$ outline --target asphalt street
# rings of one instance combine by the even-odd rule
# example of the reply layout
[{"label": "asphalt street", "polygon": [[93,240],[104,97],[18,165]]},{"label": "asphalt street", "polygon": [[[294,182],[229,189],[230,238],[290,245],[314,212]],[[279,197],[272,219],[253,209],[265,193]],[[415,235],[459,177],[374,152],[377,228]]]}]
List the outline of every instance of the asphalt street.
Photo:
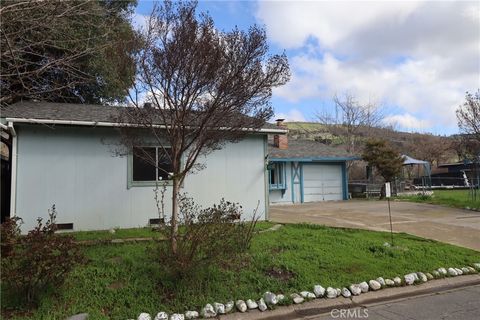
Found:
[{"label": "asphalt street", "polygon": [[464,320],[476,320],[480,319],[480,285],[476,285],[427,295],[408,298],[371,305],[366,305],[361,307],[349,309],[334,309],[329,313],[318,316],[311,316],[307,319],[323,320],[340,319],[392,320],[451,320],[455,319]]}]

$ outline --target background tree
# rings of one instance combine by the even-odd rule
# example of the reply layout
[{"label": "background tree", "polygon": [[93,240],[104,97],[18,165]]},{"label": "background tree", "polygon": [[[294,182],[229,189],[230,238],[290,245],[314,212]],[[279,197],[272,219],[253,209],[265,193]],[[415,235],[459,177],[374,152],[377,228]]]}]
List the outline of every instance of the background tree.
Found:
[{"label": "background tree", "polygon": [[472,136],[480,142],[480,90],[476,90],[478,91],[474,94],[467,92],[466,95],[464,104],[458,107],[456,113],[458,126],[461,132]]},{"label": "background tree", "polygon": [[[362,157],[364,161],[368,162],[369,166],[376,169],[379,174],[383,177],[386,182],[391,182],[400,174],[403,164],[404,159],[401,155],[384,140],[373,139],[366,142]],[[384,194],[384,189],[382,186],[382,197]]]},{"label": "background tree", "polygon": [[39,1],[1,1],[0,6],[1,32],[0,38],[1,62],[0,67],[1,105],[8,105],[23,99],[38,99],[55,102],[104,103],[125,100],[125,93],[135,74],[133,55],[135,48],[135,35],[130,22],[130,15],[136,4],[136,0],[118,1],[108,0],[98,1],[94,0],[64,1],[49,0]]},{"label": "background tree", "polygon": [[341,96],[336,95],[332,98],[335,105],[335,112],[321,112],[316,115],[317,121],[324,125],[324,129],[336,138],[340,140],[340,144],[344,146],[347,152],[354,154],[359,151],[359,136],[370,136],[370,128],[379,127],[384,117],[381,107],[378,104],[370,102],[366,104],[362,104],[357,100],[355,96],[349,93],[345,93]]},{"label": "background tree", "polygon": [[447,162],[453,158],[455,158],[455,152],[453,148],[454,140],[450,138],[428,134],[414,134],[406,145],[405,152],[412,157],[430,162],[432,166]]},{"label": "background tree", "polygon": [[[155,5],[142,36],[142,47],[137,57],[138,72],[135,90],[131,92],[132,108],[127,108],[116,121],[123,124],[120,129],[123,144],[128,150],[157,168],[164,171],[142,145],[154,143],[164,151],[162,156],[171,160],[170,170],[172,199],[171,223],[171,250],[175,254],[177,250],[178,224],[178,203],[179,191],[187,174],[204,166],[198,161],[200,157],[220,148],[227,142],[236,142],[249,133],[258,130],[274,114],[270,102],[273,87],[285,84],[289,78],[288,62],[285,54],[269,56],[265,30],[254,25],[247,32],[237,29],[227,32],[216,30],[212,19],[208,14],[196,12],[196,2],[166,2]],[[140,97],[142,93],[150,103],[150,107],[142,107]]]}]

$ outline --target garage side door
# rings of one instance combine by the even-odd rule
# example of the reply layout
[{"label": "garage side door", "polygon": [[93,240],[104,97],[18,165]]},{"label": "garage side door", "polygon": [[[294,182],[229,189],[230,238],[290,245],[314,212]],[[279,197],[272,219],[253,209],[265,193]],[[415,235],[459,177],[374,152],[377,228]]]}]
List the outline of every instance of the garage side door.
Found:
[{"label": "garage side door", "polygon": [[333,200],[343,200],[343,195],[342,172],[341,165],[308,164],[303,166],[303,178],[304,198],[304,202],[324,201]]}]

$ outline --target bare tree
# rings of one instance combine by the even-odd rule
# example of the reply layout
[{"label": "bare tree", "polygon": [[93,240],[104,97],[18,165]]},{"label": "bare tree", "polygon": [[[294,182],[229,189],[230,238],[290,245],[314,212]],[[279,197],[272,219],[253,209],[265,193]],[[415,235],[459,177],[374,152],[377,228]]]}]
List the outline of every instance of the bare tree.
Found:
[{"label": "bare tree", "polygon": [[[129,150],[160,170],[167,171],[172,184],[171,241],[171,250],[175,254],[177,250],[178,224],[178,194],[187,174],[203,168],[198,158],[223,147],[225,143],[240,141],[246,134],[258,131],[273,114],[270,99],[273,87],[285,84],[289,79],[289,67],[285,54],[267,57],[268,51],[265,30],[256,26],[251,27],[246,33],[237,29],[227,32],[217,30],[211,17],[204,13],[196,14],[196,2],[165,3],[155,5],[143,34],[143,46],[138,55],[138,73],[135,91],[131,93],[132,107],[125,110],[117,120],[121,125],[122,144]],[[158,163],[144,146],[148,143],[159,146],[163,159],[168,159],[168,169]],[[149,103],[142,107],[140,97],[143,93]]]},{"label": "bare tree", "polygon": [[341,96],[335,95],[333,99],[335,106],[334,112],[329,112],[325,111],[317,113],[316,117],[319,122],[324,125],[324,129],[341,141],[341,144],[345,146],[346,150],[351,153],[358,152],[358,138],[360,134],[364,135],[368,137],[370,132],[369,129],[375,127],[379,127],[384,117],[381,107],[376,103],[370,102],[366,104],[362,104],[357,100],[355,96],[349,93],[345,93]]},{"label": "bare tree", "polygon": [[480,90],[476,90],[478,91],[474,94],[467,92],[465,99],[466,100],[463,105],[459,106],[456,112],[458,127],[462,133],[467,134],[474,137],[480,142]]},{"label": "bare tree", "polygon": [[112,100],[125,98],[125,83],[130,83],[134,73],[133,61],[129,55],[133,50],[133,32],[127,14],[135,3],[131,0],[120,2],[88,0],[75,1],[39,0],[26,0],[10,1],[0,2],[0,17],[1,21],[0,40],[1,63],[0,68],[0,83],[1,89],[0,104],[7,105],[23,99],[38,99],[50,101],[61,101],[98,103],[106,98]]}]

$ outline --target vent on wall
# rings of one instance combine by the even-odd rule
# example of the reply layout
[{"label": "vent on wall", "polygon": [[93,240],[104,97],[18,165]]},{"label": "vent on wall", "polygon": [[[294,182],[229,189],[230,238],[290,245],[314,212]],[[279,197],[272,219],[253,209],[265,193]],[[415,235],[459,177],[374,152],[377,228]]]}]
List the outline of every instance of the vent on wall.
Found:
[{"label": "vent on wall", "polygon": [[151,218],[153,219],[149,219],[149,224],[152,225],[157,225],[162,224],[164,223],[164,219],[163,218],[159,219],[161,218]]},{"label": "vent on wall", "polygon": [[58,223],[56,224],[57,230],[73,230],[73,223]]}]

